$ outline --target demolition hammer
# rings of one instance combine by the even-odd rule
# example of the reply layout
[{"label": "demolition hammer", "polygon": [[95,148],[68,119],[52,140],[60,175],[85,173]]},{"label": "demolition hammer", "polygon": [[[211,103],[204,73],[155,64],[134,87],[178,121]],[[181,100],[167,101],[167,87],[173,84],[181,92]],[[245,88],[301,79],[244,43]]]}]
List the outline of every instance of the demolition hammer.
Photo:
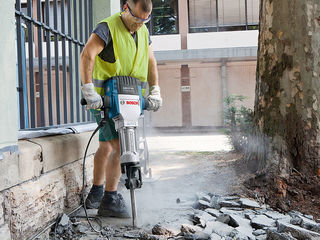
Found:
[{"label": "demolition hammer", "polygon": [[[102,96],[103,104],[101,108],[101,120],[90,139],[85,154],[85,156],[92,137],[106,122],[108,118],[113,120],[115,124],[115,128],[119,135],[120,149],[120,156],[121,172],[126,175],[125,184],[126,188],[130,190],[132,214],[133,223],[133,227],[137,227],[137,215],[134,189],[141,188],[142,184],[141,170],[137,145],[136,131],[137,131],[139,117],[142,115],[144,110],[152,108],[152,102],[149,101],[142,96],[142,90],[141,83],[139,79],[127,76],[115,76],[117,77],[112,77],[107,80],[104,86],[105,95]],[[85,105],[87,104],[85,99],[81,99],[81,105]],[[84,206],[84,196],[82,200]]]}]

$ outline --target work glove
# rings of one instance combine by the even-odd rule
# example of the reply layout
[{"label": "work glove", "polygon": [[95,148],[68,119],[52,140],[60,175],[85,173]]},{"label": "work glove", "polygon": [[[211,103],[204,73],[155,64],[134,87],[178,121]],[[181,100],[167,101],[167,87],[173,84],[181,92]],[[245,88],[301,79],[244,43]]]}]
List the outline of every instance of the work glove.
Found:
[{"label": "work glove", "polygon": [[81,89],[82,91],[83,96],[85,99],[87,103],[86,108],[86,110],[93,109],[98,109],[102,107],[103,106],[103,102],[101,96],[94,90],[94,86],[93,83],[86,83],[88,84],[84,84]]},{"label": "work glove", "polygon": [[147,98],[148,103],[149,101],[149,105],[147,109],[148,111],[153,110],[155,112],[159,110],[159,109],[162,105],[162,99],[160,93],[160,87],[157,85],[153,85],[155,86],[151,86],[149,90],[149,96]]}]

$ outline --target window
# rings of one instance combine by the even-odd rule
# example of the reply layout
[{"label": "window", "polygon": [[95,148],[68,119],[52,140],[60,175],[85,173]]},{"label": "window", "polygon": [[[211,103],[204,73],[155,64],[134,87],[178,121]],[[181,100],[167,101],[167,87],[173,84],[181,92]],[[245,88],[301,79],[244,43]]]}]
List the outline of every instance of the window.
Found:
[{"label": "window", "polygon": [[153,0],[153,5],[152,18],[149,24],[148,25],[149,31],[151,35],[173,34],[178,34],[178,1],[176,0]]},{"label": "window", "polygon": [[259,20],[259,0],[189,0],[189,19],[190,23],[189,28],[189,32],[201,32],[224,31],[244,30],[257,29],[258,24]]}]

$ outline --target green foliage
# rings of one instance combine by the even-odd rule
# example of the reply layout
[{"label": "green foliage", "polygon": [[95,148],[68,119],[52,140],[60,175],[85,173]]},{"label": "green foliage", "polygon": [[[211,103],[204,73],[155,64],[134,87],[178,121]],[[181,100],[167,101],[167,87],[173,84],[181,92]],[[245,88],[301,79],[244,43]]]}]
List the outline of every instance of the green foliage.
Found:
[{"label": "green foliage", "polygon": [[224,112],[224,118],[225,122],[226,132],[230,139],[234,149],[237,151],[244,152],[247,146],[248,142],[248,137],[252,131],[253,121],[253,114],[252,110],[244,106],[242,103],[247,97],[240,95],[230,95],[225,98],[224,101],[226,105],[226,108]]},{"label": "green foliage", "polygon": [[177,1],[175,0],[154,0],[153,3],[152,22],[153,30],[153,34],[157,35],[160,34],[170,34],[177,33]]}]

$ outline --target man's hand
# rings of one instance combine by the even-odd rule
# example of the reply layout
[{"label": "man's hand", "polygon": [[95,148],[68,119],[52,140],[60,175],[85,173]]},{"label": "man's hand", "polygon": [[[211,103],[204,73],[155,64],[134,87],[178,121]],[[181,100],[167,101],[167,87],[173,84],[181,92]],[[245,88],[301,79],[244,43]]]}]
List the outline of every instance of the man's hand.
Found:
[{"label": "man's hand", "polygon": [[93,83],[87,83],[82,86],[82,92],[83,96],[87,102],[86,109],[97,109],[101,108],[103,104],[101,96],[94,90],[94,86]]},{"label": "man's hand", "polygon": [[153,85],[155,86],[151,86],[149,92],[149,97],[148,95],[147,99],[149,102],[149,106],[147,110],[153,110],[154,112],[159,110],[159,109],[162,105],[162,99],[160,93],[160,87],[157,85]]}]

